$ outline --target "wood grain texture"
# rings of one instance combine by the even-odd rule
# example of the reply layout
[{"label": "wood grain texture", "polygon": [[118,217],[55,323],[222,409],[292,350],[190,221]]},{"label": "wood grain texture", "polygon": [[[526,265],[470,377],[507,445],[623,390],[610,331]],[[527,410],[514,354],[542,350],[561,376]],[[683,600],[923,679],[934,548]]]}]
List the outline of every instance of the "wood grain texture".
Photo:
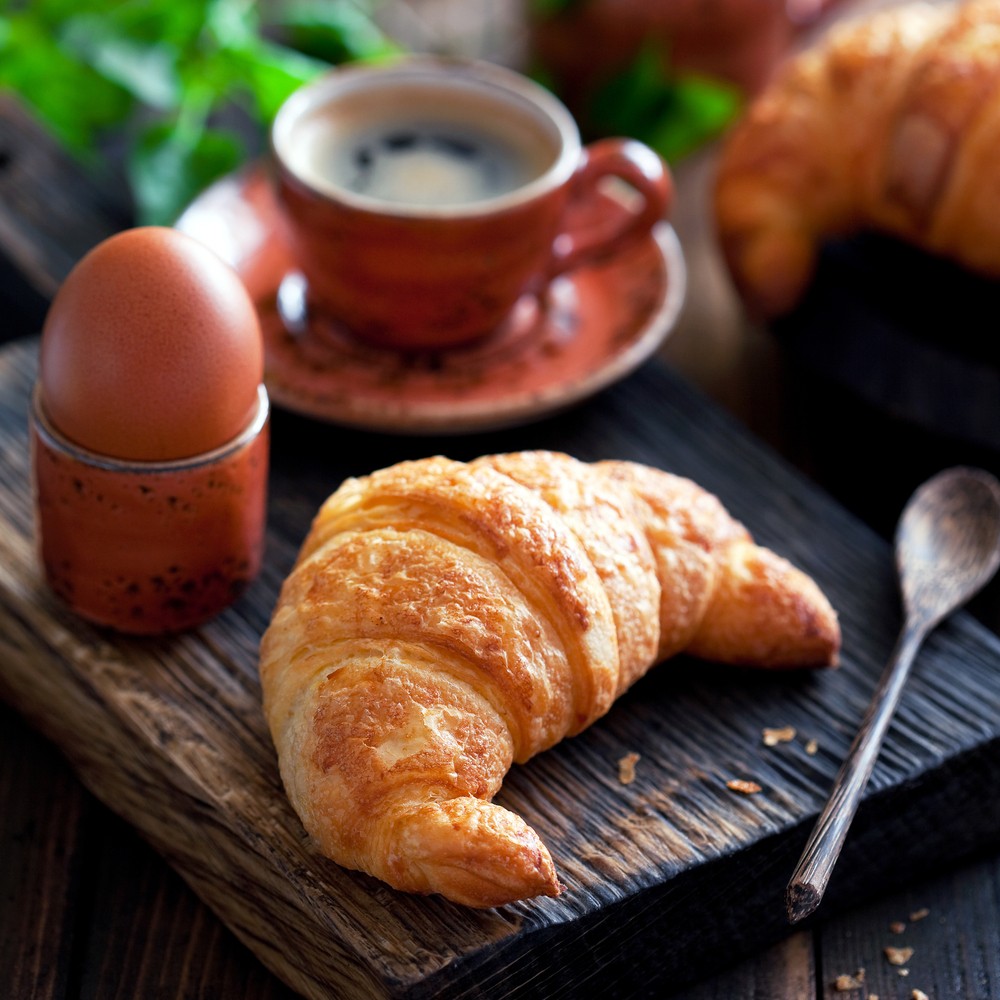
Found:
[{"label": "wood grain texture", "polygon": [[[763,1000],[813,1000],[816,996],[816,971],[813,959],[813,941],[810,932],[798,932],[703,983],[677,993],[670,993],[672,1000],[733,1000],[737,998],[759,998]],[[717,956],[718,964],[724,968],[730,963],[728,949],[722,948]]]},{"label": "wood grain texture", "polygon": [[[1000,977],[1000,927],[996,926],[1000,899],[1000,866],[994,857],[976,859],[961,869],[871,903],[850,919],[837,918],[824,926],[818,936],[818,963],[822,970],[819,996],[826,1000],[846,996],[835,989],[836,976],[865,969],[864,997],[872,993],[885,998],[909,998],[915,988],[934,998],[974,998],[995,996]],[[884,949],[913,949],[902,965],[891,964]]]},{"label": "wood grain texture", "polygon": [[[0,354],[0,691],[64,751],[86,784],[158,849],[261,961],[306,997],[571,996],[586,983],[621,997],[683,983],[714,968],[720,946],[733,958],[787,934],[781,891],[861,715],[899,622],[895,584],[888,547],[661,366],[655,363],[585,407],[527,430],[460,440],[412,440],[353,434],[276,413],[268,552],[264,573],[239,604],[208,626],[170,641],[130,641],[87,627],[57,604],[38,579],[33,553],[24,422],[37,345],[29,340]],[[437,900],[401,896],[366,877],[341,870],[313,855],[283,796],[259,708],[255,651],[279,587],[318,503],[347,475],[438,449],[460,458],[518,447],[560,447],[586,459],[626,457],[689,475],[714,492],[767,544],[814,574],[840,611],[846,639],[842,669],[806,677],[752,675],[682,660],[651,672],[598,725],[511,773],[499,799],[526,817],[551,846],[568,891],[560,898],[476,913]],[[827,901],[834,907],[909,877],[922,867],[978,847],[1000,823],[1000,800],[985,793],[998,743],[1000,698],[992,681],[999,644],[966,616],[932,636],[905,696]],[[769,749],[760,741],[763,727],[795,725],[797,740]],[[641,754],[634,784],[618,783],[617,760],[629,751]],[[764,787],[759,795],[739,797],[725,787],[730,778],[752,778]],[[912,824],[932,812],[937,821],[917,839]],[[820,745],[814,757],[804,751],[810,737]]]},{"label": "wood grain texture", "polygon": [[[242,1000],[290,1000],[295,994],[248,957],[244,948],[182,882],[122,820],[110,814],[90,824],[88,860],[89,901],[74,911],[88,918],[78,920],[80,943],[76,977],[63,997],[79,996],[81,1000],[134,1000],[139,997],[212,998],[238,997]],[[126,889],[112,894],[100,890],[117,882]]]},{"label": "wood grain texture", "polygon": [[[0,795],[7,806],[0,815],[0,900],[16,900],[20,905],[0,908],[0,962],[7,996],[52,1000],[65,997],[73,974],[73,957],[80,944],[73,915],[81,901],[82,870],[78,861],[85,852],[81,831],[93,802],[80,786],[54,748],[30,730],[7,706],[0,707]],[[38,809],[39,798],[32,794],[42,781],[45,787],[44,808]]]}]

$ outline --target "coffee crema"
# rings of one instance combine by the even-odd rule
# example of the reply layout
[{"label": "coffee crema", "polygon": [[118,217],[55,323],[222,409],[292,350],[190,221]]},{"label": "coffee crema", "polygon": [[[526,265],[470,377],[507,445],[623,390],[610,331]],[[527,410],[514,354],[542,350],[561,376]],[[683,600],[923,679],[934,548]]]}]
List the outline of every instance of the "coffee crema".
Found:
[{"label": "coffee crema", "polygon": [[550,129],[522,114],[500,113],[484,122],[465,107],[469,96],[459,96],[457,106],[444,113],[439,110],[448,100],[420,100],[397,93],[391,111],[382,100],[365,102],[348,98],[332,101],[302,118],[295,127],[288,147],[294,170],[311,186],[353,193],[377,202],[420,209],[470,205],[498,198],[522,188],[545,173],[557,157],[556,138]]},{"label": "coffee crema", "polygon": [[357,193],[380,200],[417,205],[464,204],[501,196],[531,181],[535,173],[530,162],[510,144],[487,132],[447,122],[422,121],[416,122],[400,119],[397,123],[384,124],[365,131],[332,149],[328,175],[333,182]]}]

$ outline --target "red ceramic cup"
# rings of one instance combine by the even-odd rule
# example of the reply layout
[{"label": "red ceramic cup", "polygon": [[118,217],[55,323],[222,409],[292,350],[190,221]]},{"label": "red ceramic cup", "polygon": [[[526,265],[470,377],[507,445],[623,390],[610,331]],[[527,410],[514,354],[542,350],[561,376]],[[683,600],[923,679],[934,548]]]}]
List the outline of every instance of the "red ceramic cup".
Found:
[{"label": "red ceramic cup", "polygon": [[[277,114],[271,134],[279,197],[293,250],[306,281],[308,306],[369,343],[404,350],[440,349],[479,340],[500,327],[522,295],[539,295],[555,275],[617,253],[647,234],[669,211],[674,189],[667,165],[651,149],[632,139],[605,139],[584,148],[573,116],[550,92],[513,71],[480,62],[411,56],[393,62],[337,69],[295,92]],[[595,216],[573,208],[603,196],[610,177],[630,188],[630,214],[609,213],[609,226],[583,231],[571,220]]]}]

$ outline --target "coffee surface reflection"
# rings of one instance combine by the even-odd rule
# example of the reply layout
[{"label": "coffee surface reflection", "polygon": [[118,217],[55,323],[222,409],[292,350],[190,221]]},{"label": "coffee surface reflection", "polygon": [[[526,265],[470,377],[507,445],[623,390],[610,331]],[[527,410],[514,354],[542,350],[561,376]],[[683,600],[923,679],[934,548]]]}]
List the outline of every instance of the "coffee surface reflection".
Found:
[{"label": "coffee surface reflection", "polygon": [[531,164],[516,149],[485,132],[438,122],[400,123],[371,130],[335,151],[330,168],[331,179],[356,192],[377,199],[402,203],[436,205],[474,202],[498,196],[514,190],[532,179]]},{"label": "coffee surface reflection", "polygon": [[340,189],[383,202],[412,207],[463,205],[492,200],[514,192],[546,173],[558,156],[558,136],[542,122],[523,121],[502,104],[470,109],[467,98],[452,108],[439,89],[410,93],[406,110],[387,110],[384,98],[364,100],[352,93],[303,117],[294,130],[292,155],[296,170],[308,182],[323,190]]}]

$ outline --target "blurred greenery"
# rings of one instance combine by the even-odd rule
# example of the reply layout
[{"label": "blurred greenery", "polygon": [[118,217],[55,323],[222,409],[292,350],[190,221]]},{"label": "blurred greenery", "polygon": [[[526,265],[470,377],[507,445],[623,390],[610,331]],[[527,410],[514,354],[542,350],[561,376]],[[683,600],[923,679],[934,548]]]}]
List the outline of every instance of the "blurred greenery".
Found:
[{"label": "blurred greenery", "polygon": [[[0,89],[14,90],[79,160],[98,173],[112,164],[125,175],[137,224],[170,224],[202,189],[264,147],[267,128],[278,107],[293,90],[332,65],[359,59],[378,59],[399,50],[378,28],[375,16],[379,0],[0,0]],[[692,150],[718,133],[739,111],[738,91],[718,82],[691,76],[672,77],[663,53],[651,44],[624,71],[602,84],[586,114],[598,133],[630,135],[645,140],[670,161]],[[551,15],[574,0],[532,0]]]},{"label": "blurred greenery", "polygon": [[575,6],[581,6],[581,0],[530,0],[530,6],[533,11],[540,15],[554,15],[567,10]]},{"label": "blurred greenery", "polygon": [[723,81],[692,73],[672,74],[669,69],[669,59],[662,43],[648,42],[626,68],[603,83],[591,97],[588,116],[592,128],[601,133],[627,135],[642,140],[671,162],[689,154],[718,135],[739,114],[745,98],[739,88]]},{"label": "blurred greenery", "polygon": [[138,224],[169,224],[201,189],[245,160],[255,143],[260,145],[276,109],[293,90],[333,64],[349,60],[379,58],[397,50],[375,25],[372,0],[123,0],[0,0],[0,88],[16,91],[73,155],[99,171],[112,143],[121,156]]},{"label": "blurred greenery", "polygon": [[[577,99],[576,113],[588,135],[627,135],[644,141],[670,162],[689,154],[721,134],[743,109],[746,95],[737,85],[705,74],[676,68],[672,63],[669,42],[649,21],[650,33],[629,61],[606,77],[600,64],[591,68],[591,78]],[[560,33],[581,34],[592,27],[578,17],[588,0],[527,0],[527,9],[537,22]],[[559,75],[565,68],[545,65],[544,59],[535,67],[533,76],[558,93],[562,87]],[[640,12],[623,8],[620,13],[621,18],[641,18]]]}]

